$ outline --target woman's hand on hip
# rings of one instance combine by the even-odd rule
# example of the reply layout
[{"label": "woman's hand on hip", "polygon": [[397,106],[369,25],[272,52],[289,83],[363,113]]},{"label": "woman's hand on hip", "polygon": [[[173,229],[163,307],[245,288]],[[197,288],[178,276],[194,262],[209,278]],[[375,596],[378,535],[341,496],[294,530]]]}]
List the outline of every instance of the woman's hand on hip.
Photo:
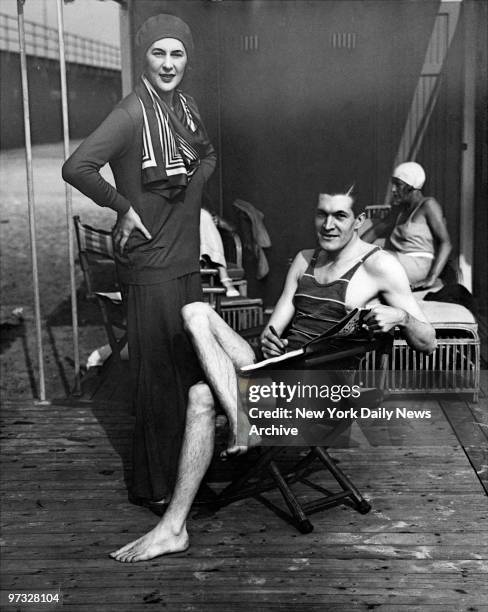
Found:
[{"label": "woman's hand on hip", "polygon": [[129,237],[134,230],[139,230],[149,240],[152,238],[149,232],[142,222],[137,212],[132,207],[123,215],[119,216],[113,230],[114,247],[122,254]]}]

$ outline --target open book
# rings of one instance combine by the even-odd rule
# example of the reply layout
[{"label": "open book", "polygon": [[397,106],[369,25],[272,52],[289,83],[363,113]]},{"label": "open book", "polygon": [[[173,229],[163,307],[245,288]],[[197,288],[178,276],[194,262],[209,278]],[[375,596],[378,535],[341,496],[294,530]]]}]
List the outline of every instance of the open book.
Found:
[{"label": "open book", "polygon": [[362,329],[362,325],[364,318],[370,311],[369,309],[363,309],[355,308],[342,319],[322,334],[305,343],[301,348],[242,367],[240,372],[250,372],[267,367],[268,365],[281,363],[290,361],[304,355],[312,354],[321,351],[326,350],[330,347],[333,352],[340,350],[340,343],[336,342],[337,339],[359,335],[364,339],[364,332]]}]

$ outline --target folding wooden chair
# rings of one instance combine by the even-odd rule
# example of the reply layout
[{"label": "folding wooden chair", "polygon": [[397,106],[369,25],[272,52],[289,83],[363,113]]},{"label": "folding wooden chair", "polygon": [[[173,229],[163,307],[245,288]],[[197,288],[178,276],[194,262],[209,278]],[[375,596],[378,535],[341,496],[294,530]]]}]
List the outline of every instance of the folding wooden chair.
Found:
[{"label": "folding wooden chair", "polygon": [[[296,527],[302,533],[309,533],[314,529],[308,515],[342,503],[350,505],[363,514],[369,512],[372,507],[329,454],[327,449],[355,420],[351,418],[331,422],[331,430],[319,445],[310,445],[304,456],[285,467],[280,466],[279,460],[290,454],[290,446],[272,446],[255,448],[248,452],[257,454],[257,458],[248,468],[221,491],[210,504],[211,509],[216,510],[233,502],[248,497],[254,497],[271,509],[279,516]],[[386,370],[393,340],[392,334],[385,334],[371,341],[366,341],[339,354],[318,354],[304,359],[300,364],[294,363],[292,369],[334,370],[343,368],[345,359],[359,358],[368,354],[371,362],[372,355],[378,368],[376,375],[372,369],[365,378],[365,371],[359,372],[364,380],[375,385],[360,395],[365,406],[377,407],[382,398],[386,379]],[[338,492],[332,492],[312,481],[307,477],[316,470],[317,463],[321,470],[325,468],[339,485]],[[317,498],[311,501],[301,501],[292,488],[293,483],[300,483],[320,494]],[[262,494],[278,487],[288,510],[282,509]]]},{"label": "folding wooden chair", "polygon": [[75,216],[73,220],[78,244],[80,265],[83,273],[87,291],[87,297],[96,299],[101,311],[103,323],[112,353],[109,359],[104,365],[104,369],[109,369],[121,360],[121,352],[127,343],[126,313],[118,280],[114,257],[112,237],[110,232],[92,227],[82,223],[79,216]]},{"label": "folding wooden chair", "polygon": [[247,297],[247,282],[245,279],[245,271],[243,267],[242,256],[242,242],[238,233],[228,222],[217,216],[217,227],[220,233],[224,247],[224,252],[226,260],[228,275],[238,289],[242,297]]}]

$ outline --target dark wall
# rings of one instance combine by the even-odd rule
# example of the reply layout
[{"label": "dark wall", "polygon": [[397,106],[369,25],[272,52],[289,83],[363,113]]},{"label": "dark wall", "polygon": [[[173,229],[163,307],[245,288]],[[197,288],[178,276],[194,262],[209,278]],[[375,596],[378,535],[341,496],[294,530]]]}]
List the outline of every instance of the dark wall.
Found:
[{"label": "dark wall", "polygon": [[[477,43],[476,72],[476,122],[475,129],[477,137],[476,143],[475,172],[475,202],[474,253],[474,276],[473,291],[478,300],[478,304],[487,321],[488,319],[488,274],[486,274],[488,223],[488,81],[486,77],[488,62],[488,2],[484,1],[475,4],[477,21],[477,29],[475,33]],[[488,361],[487,349],[485,344],[484,359]]]},{"label": "dark wall", "polygon": [[[76,64],[67,64],[67,79],[69,103],[70,134],[71,138],[82,138],[88,135],[105,117],[121,97],[121,81],[120,72]],[[37,144],[62,141],[62,116],[59,65],[56,61],[43,58],[27,57],[32,143]],[[23,108],[19,54],[0,51],[0,69],[2,84],[2,93],[0,99],[0,147],[4,149],[24,146]]]},{"label": "dark wall", "polygon": [[[420,15],[417,3],[353,2],[263,2],[251,12],[246,3],[225,3],[222,13],[222,91],[222,142],[225,207],[236,197],[247,199],[263,210],[273,244],[269,252],[273,276],[260,284],[267,303],[275,302],[290,260],[300,249],[313,247],[315,243],[312,220],[318,193],[343,191],[355,182],[360,199],[367,204],[382,203],[391,168],[423,60],[437,5],[429,2]],[[334,48],[331,44],[334,33],[356,34],[355,48]],[[258,36],[258,50],[242,50],[241,36]],[[416,28],[405,28],[405,23],[416,24]]]},{"label": "dark wall", "polygon": [[[436,0],[383,0],[243,1],[206,2],[202,0],[156,1],[136,0],[131,7],[135,29],[149,16],[163,11],[179,15],[188,22],[194,34],[196,51],[194,70],[183,85],[196,98],[220,153],[222,209],[227,217],[235,219],[232,203],[235,198],[247,199],[261,209],[274,246],[268,252],[272,273],[266,281],[251,280],[250,293],[262,295],[269,306],[276,300],[290,259],[298,250],[315,245],[312,218],[318,192],[343,190],[354,182],[364,204],[383,204],[393,164],[417,83],[440,2]],[[444,207],[455,246],[458,240],[462,94],[462,36],[455,37],[439,83],[439,97],[417,158],[425,167],[430,180],[426,186],[429,194],[437,196]],[[355,45],[333,45],[339,34],[355,34]]]}]

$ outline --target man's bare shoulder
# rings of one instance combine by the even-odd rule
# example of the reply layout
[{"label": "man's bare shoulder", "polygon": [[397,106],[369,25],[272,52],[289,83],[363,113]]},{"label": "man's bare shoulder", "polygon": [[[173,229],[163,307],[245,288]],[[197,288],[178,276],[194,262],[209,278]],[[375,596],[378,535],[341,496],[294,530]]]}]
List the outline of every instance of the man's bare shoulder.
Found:
[{"label": "man's bare shoulder", "polygon": [[306,250],[299,251],[293,260],[290,269],[299,277],[305,272],[309,265],[314,253],[314,249],[304,249]]},{"label": "man's bare shoulder", "polygon": [[390,279],[395,278],[399,275],[403,278],[405,275],[405,271],[396,257],[387,251],[380,249],[367,258],[364,264],[365,269],[370,275],[380,279]]}]

